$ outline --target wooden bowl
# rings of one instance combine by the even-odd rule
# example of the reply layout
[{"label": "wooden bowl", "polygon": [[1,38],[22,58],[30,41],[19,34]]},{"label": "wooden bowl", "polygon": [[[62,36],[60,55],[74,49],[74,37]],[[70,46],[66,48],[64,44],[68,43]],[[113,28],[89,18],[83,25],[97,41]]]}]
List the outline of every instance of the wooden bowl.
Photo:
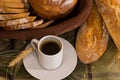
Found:
[{"label": "wooden bowl", "polygon": [[28,30],[11,31],[8,31],[0,30],[0,38],[3,39],[3,38],[6,39],[4,38],[11,39],[26,40],[30,40],[34,38],[37,38],[38,39],[46,35],[60,35],[67,32],[71,31],[79,27],[87,18],[91,10],[92,6],[93,0],[78,0],[78,4],[74,10],[73,9],[72,13],[69,14],[65,19],[61,19],[61,21],[59,21],[55,24],[48,26],[50,27],[40,29],[30,30],[26,29]]}]

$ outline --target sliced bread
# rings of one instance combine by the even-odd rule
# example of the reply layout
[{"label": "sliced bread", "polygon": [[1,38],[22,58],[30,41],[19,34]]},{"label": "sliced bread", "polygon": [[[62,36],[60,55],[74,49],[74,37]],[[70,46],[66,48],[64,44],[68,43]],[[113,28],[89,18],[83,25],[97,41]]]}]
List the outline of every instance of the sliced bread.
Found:
[{"label": "sliced bread", "polygon": [[34,21],[36,18],[35,16],[31,16],[23,18],[12,20],[8,20],[0,21],[0,26],[2,27],[14,25],[22,24]]},{"label": "sliced bread", "polygon": [[42,24],[43,22],[40,20],[38,20],[36,21],[23,24],[17,25],[7,26],[3,28],[6,30],[15,30],[26,29],[34,27]]},{"label": "sliced bread", "polygon": [[29,12],[27,12],[25,13],[13,14],[0,14],[0,20],[8,20],[21,18],[27,17],[29,14]]}]

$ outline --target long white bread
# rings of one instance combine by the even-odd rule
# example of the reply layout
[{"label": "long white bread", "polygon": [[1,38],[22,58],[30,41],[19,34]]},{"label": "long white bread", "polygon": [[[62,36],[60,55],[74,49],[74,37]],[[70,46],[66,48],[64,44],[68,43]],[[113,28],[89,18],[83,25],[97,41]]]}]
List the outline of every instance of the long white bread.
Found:
[{"label": "long white bread", "polygon": [[23,24],[17,25],[7,26],[3,28],[6,30],[15,30],[26,29],[34,27],[42,24],[43,23],[43,19],[36,21]]},{"label": "long white bread", "polygon": [[14,19],[23,18],[29,16],[30,13],[28,12],[24,13],[14,14],[0,14],[0,20],[9,20]]},{"label": "long white bread", "polygon": [[8,8],[0,7],[0,13],[23,13],[28,11],[28,9],[18,9]]},{"label": "long white bread", "polygon": [[0,26],[2,27],[15,25],[22,24],[34,21],[36,18],[35,16],[29,16],[27,17],[13,20],[8,20],[0,21]]}]

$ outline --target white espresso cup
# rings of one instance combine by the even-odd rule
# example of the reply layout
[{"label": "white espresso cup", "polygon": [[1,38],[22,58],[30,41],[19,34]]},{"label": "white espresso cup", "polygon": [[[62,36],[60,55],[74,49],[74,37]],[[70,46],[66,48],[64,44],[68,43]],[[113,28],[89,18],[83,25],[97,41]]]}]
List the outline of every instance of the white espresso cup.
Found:
[{"label": "white espresso cup", "polygon": [[63,43],[61,39],[59,37],[51,35],[48,35],[43,37],[39,40],[35,39],[33,39],[31,40],[31,44],[34,49],[36,50],[38,61],[43,68],[48,69],[55,69],[59,67],[61,65],[63,57]]}]

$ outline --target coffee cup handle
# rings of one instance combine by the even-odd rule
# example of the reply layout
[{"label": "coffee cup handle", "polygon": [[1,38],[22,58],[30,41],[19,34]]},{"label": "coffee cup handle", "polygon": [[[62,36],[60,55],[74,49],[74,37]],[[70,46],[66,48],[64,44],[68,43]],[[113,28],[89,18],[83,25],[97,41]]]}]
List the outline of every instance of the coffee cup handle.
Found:
[{"label": "coffee cup handle", "polygon": [[36,39],[32,39],[31,41],[31,45],[35,51],[37,50],[38,42],[40,42]]}]

